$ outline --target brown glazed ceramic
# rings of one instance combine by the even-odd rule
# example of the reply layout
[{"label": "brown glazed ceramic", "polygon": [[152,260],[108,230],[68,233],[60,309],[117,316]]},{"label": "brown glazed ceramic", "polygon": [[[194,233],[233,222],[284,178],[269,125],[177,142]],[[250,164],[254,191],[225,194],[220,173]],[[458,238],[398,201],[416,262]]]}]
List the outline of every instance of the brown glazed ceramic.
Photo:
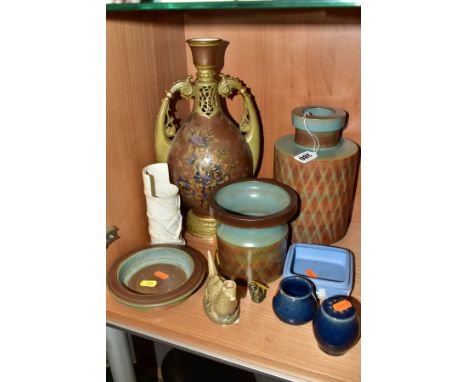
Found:
[{"label": "brown glazed ceramic", "polygon": [[276,181],[265,179],[250,178],[230,182],[218,188],[210,197],[210,212],[217,222],[216,228],[218,247],[218,261],[222,274],[234,280],[256,281],[267,284],[281,275],[287,250],[287,242],[289,230],[287,223],[296,214],[298,206],[298,198],[296,192],[289,187]]},{"label": "brown glazed ceramic", "polygon": [[255,247],[251,247],[235,245],[223,240],[218,237],[218,256],[219,266],[222,274],[233,280],[258,281],[266,284],[272,282],[281,276],[287,251],[287,239],[288,231],[286,230],[284,235],[277,241],[270,245]]},{"label": "brown glazed ceramic", "polygon": [[221,111],[210,119],[201,116],[193,112],[182,125],[174,139],[169,152],[168,162],[170,170],[171,181],[179,187],[181,197],[186,206],[193,209],[194,213],[200,216],[208,216],[208,197],[214,188],[232,179],[246,178],[252,175],[252,160],[250,151],[239,129]]},{"label": "brown glazed ceramic", "polygon": [[[114,263],[109,271],[107,280],[109,289],[117,300],[132,307],[143,309],[168,307],[182,302],[200,286],[206,273],[207,264],[205,258],[196,250],[179,245],[159,244],[146,247],[123,256]],[[142,280],[156,281],[157,285],[153,287],[147,287],[139,285]],[[169,277],[163,278],[154,276],[157,271],[162,272]],[[141,267],[142,261],[147,263]]]},{"label": "brown glazed ceramic", "polygon": [[[353,205],[359,158],[359,147],[351,140],[341,137],[341,133],[345,126],[347,118],[347,114],[344,110],[330,107],[316,106],[304,106],[293,110],[292,119],[296,134],[282,137],[275,143],[274,164],[274,179],[283,182],[293,188],[299,193],[301,200],[301,213],[291,224],[292,230],[292,242],[324,244],[329,244],[337,242],[346,234],[349,224]],[[293,157],[305,151],[314,151],[314,141],[310,133],[314,134],[320,142],[320,147],[317,158],[306,163],[299,162]]]},{"label": "brown glazed ceramic", "polygon": [[[254,105],[246,88],[238,79],[220,74],[217,61],[221,48],[224,44],[223,40],[215,38],[187,39],[192,52],[194,65],[197,69],[196,79],[193,83],[190,75],[186,80],[176,82],[163,100],[157,121],[155,142],[157,162],[168,162],[171,182],[178,186],[183,204],[191,209],[187,222],[187,228],[190,233],[199,237],[215,236],[215,224],[208,213],[208,197],[214,188],[229,181],[253,176],[260,155],[260,129]],[[169,102],[177,91],[186,99],[193,98],[193,110],[178,130],[169,114]],[[244,98],[244,112],[238,127],[225,113],[220,96],[229,97],[234,90]],[[167,137],[173,137],[171,142]]]}]

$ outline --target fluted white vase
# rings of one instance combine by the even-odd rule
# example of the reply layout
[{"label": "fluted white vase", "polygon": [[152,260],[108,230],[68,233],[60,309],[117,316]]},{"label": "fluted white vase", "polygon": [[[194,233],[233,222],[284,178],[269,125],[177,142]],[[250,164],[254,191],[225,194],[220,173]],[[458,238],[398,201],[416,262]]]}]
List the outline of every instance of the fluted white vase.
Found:
[{"label": "fluted white vase", "polygon": [[151,244],[176,244],[185,245],[185,240],[181,237],[182,225],[182,215],[180,209],[180,201],[179,190],[177,186],[170,183],[169,176],[169,172],[167,163],[157,163],[145,167],[142,172],[144,188],[144,192],[146,199],[148,223],[148,228],[151,239]]}]

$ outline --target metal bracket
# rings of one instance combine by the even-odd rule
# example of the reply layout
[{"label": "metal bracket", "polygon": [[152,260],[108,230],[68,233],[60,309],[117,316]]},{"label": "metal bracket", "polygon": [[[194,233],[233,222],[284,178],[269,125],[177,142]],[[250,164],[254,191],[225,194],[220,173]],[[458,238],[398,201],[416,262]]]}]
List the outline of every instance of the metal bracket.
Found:
[{"label": "metal bracket", "polygon": [[106,249],[108,248],[110,244],[119,238],[121,237],[119,236],[118,235],[118,227],[112,226],[114,225],[110,225],[106,227]]}]

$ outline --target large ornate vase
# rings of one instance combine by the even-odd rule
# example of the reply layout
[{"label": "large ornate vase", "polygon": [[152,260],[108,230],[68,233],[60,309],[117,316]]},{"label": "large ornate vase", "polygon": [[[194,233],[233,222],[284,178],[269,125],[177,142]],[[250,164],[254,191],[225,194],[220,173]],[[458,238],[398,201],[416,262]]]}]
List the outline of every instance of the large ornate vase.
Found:
[{"label": "large ornate vase", "polygon": [[[295,128],[295,134],[288,135],[281,138],[275,143],[274,164],[274,179],[289,185],[299,193],[301,201],[301,211],[299,216],[292,224],[292,242],[324,244],[329,244],[337,242],[346,234],[349,224],[353,205],[359,158],[359,149],[356,143],[340,136],[346,124],[347,114],[345,110],[330,107],[312,106],[304,106],[292,110],[292,121]],[[294,157],[307,151],[318,154],[315,159],[303,163]]]},{"label": "large ornate vase", "polygon": [[[205,38],[186,40],[192,51],[194,64],[197,69],[196,80],[191,82],[191,75],[182,81],[177,81],[163,99],[156,124],[155,145],[157,162],[168,162],[171,182],[178,186],[183,203],[191,209],[188,214],[187,229],[193,235],[203,238],[214,237],[216,230],[216,223],[210,216],[208,210],[208,198],[214,188],[228,181],[252,176],[256,169],[260,151],[260,134],[257,115],[247,90],[238,79],[216,73],[216,59],[219,47],[224,42],[220,39]],[[193,111],[177,130],[173,118],[170,114],[169,103],[175,92],[180,92],[183,98],[188,99],[193,98]],[[239,126],[232,122],[221,107],[220,98],[229,96],[234,89],[244,98],[244,112]]]}]

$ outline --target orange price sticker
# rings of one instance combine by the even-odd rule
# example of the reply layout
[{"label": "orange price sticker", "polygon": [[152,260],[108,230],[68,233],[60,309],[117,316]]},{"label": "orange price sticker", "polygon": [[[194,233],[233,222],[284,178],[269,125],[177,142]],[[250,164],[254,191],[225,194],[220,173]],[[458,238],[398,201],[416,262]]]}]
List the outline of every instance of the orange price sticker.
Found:
[{"label": "orange price sticker", "polygon": [[155,273],[154,271],[154,276],[155,276],[163,280],[168,279],[170,276],[167,274],[161,271],[156,271]]},{"label": "orange price sticker", "polygon": [[352,304],[347,300],[341,300],[333,305],[333,309],[336,311],[341,312],[347,309],[352,307]]},{"label": "orange price sticker", "polygon": [[306,275],[312,278],[318,278],[318,277],[314,271],[310,269],[307,269],[305,272]]}]

